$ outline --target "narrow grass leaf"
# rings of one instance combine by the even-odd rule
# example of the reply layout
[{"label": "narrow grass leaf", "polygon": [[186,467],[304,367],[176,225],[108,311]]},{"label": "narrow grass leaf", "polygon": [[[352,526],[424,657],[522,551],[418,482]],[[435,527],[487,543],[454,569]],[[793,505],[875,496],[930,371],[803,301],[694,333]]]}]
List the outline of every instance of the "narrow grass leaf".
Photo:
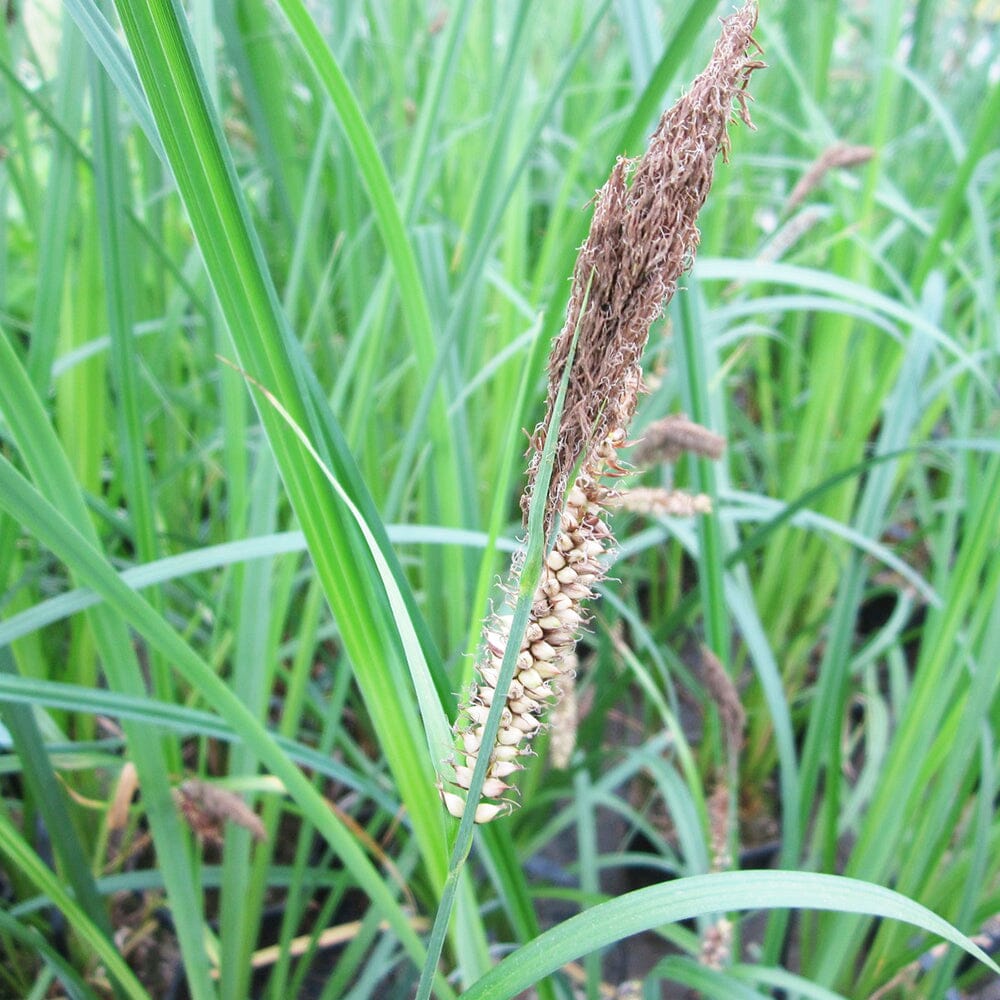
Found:
[{"label": "narrow grass leaf", "polygon": [[[37,491],[17,472],[6,457],[0,456],[0,475],[17,485],[0,491],[0,503],[23,528],[33,519],[6,506],[18,494],[28,510],[44,507],[50,514],[49,524],[71,535],[76,543],[110,570],[97,551],[98,539],[73,473],[27,373],[4,333],[0,330],[0,411],[4,414],[13,442],[38,485]],[[194,880],[183,829],[172,799],[168,761],[169,743],[131,729],[126,733],[143,791],[143,800],[157,847],[159,862],[167,875],[168,896],[177,921],[178,935],[194,1000],[214,996],[201,936],[202,922],[201,896]],[[107,607],[94,607],[88,613],[88,619],[109,685],[132,695],[145,694],[145,684],[136,651],[124,622]],[[77,582],[87,582],[84,576],[75,577],[75,568],[69,560],[70,573]]]},{"label": "narrow grass leaf", "polygon": [[123,958],[117,947],[93,922],[63,885],[58,875],[44,864],[24,840],[6,815],[0,812],[0,853],[41,891],[47,895],[72,924],[74,931],[93,951],[100,958],[122,992],[133,1000],[149,1000],[149,996]]},{"label": "narrow grass leaf", "polygon": [[[68,711],[77,711],[135,721],[149,727],[172,731],[187,736],[198,736],[230,743],[240,742],[243,738],[241,732],[214,714],[182,705],[164,704],[148,697],[132,696],[112,691],[0,673],[0,701],[15,705],[35,705]],[[398,800],[388,793],[378,777],[353,770],[321,749],[306,745],[282,734],[271,733],[272,738],[290,760],[313,772],[325,776],[366,797],[389,815],[398,811]],[[48,754],[60,754],[59,767],[64,766],[69,749],[46,744]],[[20,770],[19,765],[6,770]]]},{"label": "narrow grass leaf", "polygon": [[[33,799],[50,838],[53,850],[81,908],[98,931],[103,932],[109,943],[112,939],[112,929],[104,903],[100,897],[80,839],[70,817],[62,787],[58,782],[30,704],[15,704],[0,699],[0,717],[4,718],[14,744],[14,750]],[[0,649],[0,678],[19,679],[11,652],[7,649]]]},{"label": "narrow grass leaf", "polygon": [[305,434],[288,412],[273,396],[258,384],[257,388],[288,425],[329,482],[359,528],[386,592],[400,636],[421,711],[431,761],[441,761],[445,759],[451,743],[451,729],[444,714],[425,660],[421,644],[410,617],[410,610],[401,592],[396,579],[371,529],[346,491],[323,461]]},{"label": "narrow grass leaf", "polygon": [[498,965],[463,993],[464,1000],[495,1000],[512,997],[580,956],[660,925],[727,911],[795,908],[860,913],[908,922],[955,944],[1000,975],[1000,968],[978,945],[925,907],[884,887],[838,876],[773,870],[767,871],[727,872],[701,875],[631,892],[577,914],[505,957]]},{"label": "narrow grass leaf", "polygon": [[[109,608],[131,624],[155,648],[159,650],[200,694],[240,733],[244,742],[284,785],[306,815],[329,842],[387,920],[414,961],[422,961],[424,951],[403,910],[382,877],[307,778],[295,767],[269,734],[209,665],[198,656],[144,599],[124,585],[109,564],[70,524],[0,456],[0,506],[11,514],[68,565],[79,577],[104,596]],[[169,783],[164,777],[163,788],[169,790]],[[446,995],[453,995],[444,985]]]},{"label": "narrow grass leaf", "polygon": [[0,909],[0,933],[9,940],[19,942],[27,949],[40,955],[43,960],[64,988],[70,1000],[99,1000],[98,996],[86,983],[67,960],[41,935],[35,927],[30,927],[13,918],[5,909]]},{"label": "narrow grass leaf", "polygon": [[[279,306],[221,128],[211,108],[179,5],[151,6],[131,0],[119,0],[118,10],[205,263],[237,351],[240,366],[281,401],[299,426],[318,431],[324,423],[337,431],[325,400],[317,389]],[[433,883],[443,884],[445,863],[443,816],[433,787],[433,764],[420,746],[424,742],[420,718],[401,658],[397,629],[375,567],[363,557],[366,547],[354,522],[334,500],[327,481],[295,436],[270,406],[259,411],[290,498],[309,542],[310,551],[341,631],[378,736],[412,820]],[[371,503],[354,468],[349,487],[359,507]],[[350,456],[342,452],[338,462],[353,469]],[[335,468],[339,481],[346,481],[341,469]],[[392,700],[383,696],[388,689],[396,693]]]},{"label": "narrow grass leaf", "polygon": [[127,50],[96,4],[87,0],[65,0],[65,7],[90,47],[100,61],[157,155],[166,164],[166,158],[149,106],[144,96],[134,64]]}]

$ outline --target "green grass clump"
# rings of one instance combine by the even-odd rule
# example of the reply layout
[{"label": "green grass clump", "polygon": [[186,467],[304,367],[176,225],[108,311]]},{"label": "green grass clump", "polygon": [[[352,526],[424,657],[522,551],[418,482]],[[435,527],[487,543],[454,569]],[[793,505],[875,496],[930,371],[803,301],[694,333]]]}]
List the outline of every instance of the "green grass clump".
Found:
[{"label": "green grass clump", "polygon": [[[587,204],[619,155],[640,155],[657,118],[704,65],[729,5],[694,0],[661,13],[648,2],[453,4],[437,16],[418,3],[186,5],[69,0],[55,11],[19,4],[0,28],[0,897],[0,996],[166,996],[180,978],[192,998],[409,996],[421,975],[437,996],[567,995],[622,978],[598,953],[628,934],[651,931],[653,967],[627,973],[716,995],[944,996],[992,973],[960,965],[957,947],[916,964],[943,936],[964,945],[1000,907],[998,792],[1000,528],[997,72],[997,34],[985,4],[819,4],[809,17],[783,0],[764,2],[756,35],[770,67],[753,78],[755,134],[738,129],[701,217],[698,261],[644,353],[646,385],[631,435],[680,410],[729,441],[721,462],[693,455],[638,471],[626,483],[707,495],[715,513],[695,520],[616,512],[618,553],[581,655],[575,752],[561,769],[540,750],[520,779],[522,809],[477,834],[468,865],[434,786],[495,584],[519,535],[523,433],[542,417],[545,355],[564,318],[574,259],[591,220]],[[428,932],[449,926],[436,979]],[[626,896],[640,870],[664,883]],[[771,909],[764,931],[738,914]]]}]

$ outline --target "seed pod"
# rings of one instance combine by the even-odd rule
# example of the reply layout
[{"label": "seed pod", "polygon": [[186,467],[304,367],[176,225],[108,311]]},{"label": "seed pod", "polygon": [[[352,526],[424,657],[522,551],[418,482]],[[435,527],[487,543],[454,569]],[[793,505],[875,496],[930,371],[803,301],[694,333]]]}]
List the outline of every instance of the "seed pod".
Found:
[{"label": "seed pod", "polygon": [[562,673],[562,658],[557,660],[547,661],[539,661],[536,665],[535,669],[539,676],[545,681],[558,676]]},{"label": "seed pod", "polygon": [[542,689],[544,682],[535,665],[520,672],[517,678],[524,687],[527,692]]},{"label": "seed pod", "polygon": [[[508,777],[524,769],[523,765],[514,761],[495,761],[490,765],[489,774],[498,778],[503,778]],[[487,794],[484,790],[484,794]]]},{"label": "seed pod", "polygon": [[517,699],[513,699],[509,698],[507,703],[512,712],[519,714],[536,713],[540,711],[542,707],[542,702],[529,697],[522,697]]},{"label": "seed pod", "polygon": [[512,727],[520,730],[524,733],[529,735],[534,733],[539,728],[541,724],[539,720],[535,715],[526,713],[515,715]]},{"label": "seed pod", "polygon": [[523,730],[511,727],[500,729],[497,736],[497,742],[502,746],[509,746],[516,747],[522,742],[526,734]]},{"label": "seed pod", "polygon": [[539,640],[531,645],[531,652],[536,661],[550,661],[557,657],[557,651],[549,643],[544,640]]},{"label": "seed pod", "polygon": [[[487,777],[483,787],[483,795],[488,798],[500,798],[510,787],[498,777]],[[455,783],[466,790],[470,787],[473,773],[473,768],[466,766],[455,766]]]},{"label": "seed pod", "polygon": [[[509,806],[505,804],[480,803],[476,808],[474,818],[477,825],[490,822],[502,813],[509,811]],[[461,818],[465,808],[465,799],[457,794],[447,791],[439,787],[440,793],[449,813],[456,818]]]}]

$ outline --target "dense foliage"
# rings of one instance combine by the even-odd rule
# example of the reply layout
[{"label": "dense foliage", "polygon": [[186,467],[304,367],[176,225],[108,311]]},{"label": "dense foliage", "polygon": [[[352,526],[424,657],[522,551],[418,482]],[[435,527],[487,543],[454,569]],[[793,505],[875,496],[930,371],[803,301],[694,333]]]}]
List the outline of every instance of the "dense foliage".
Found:
[{"label": "dense foliage", "polygon": [[[10,4],[0,35],[0,677],[0,996],[409,997],[447,925],[435,995],[512,996],[540,978],[538,996],[562,998],[643,977],[650,997],[693,987],[710,996],[942,996],[993,974],[940,945],[931,910],[989,949],[1000,902],[1000,691],[1000,314],[997,255],[1000,214],[1000,28],[994,3],[825,0],[808,6],[764,0],[756,34],[768,66],[752,79],[754,133],[739,127],[700,219],[699,259],[652,335],[633,436],[678,410],[728,440],[720,461],[689,453],[640,463],[621,486],[679,487],[710,498],[714,513],[693,519],[622,510],[614,515],[619,547],[580,654],[574,709],[546,732],[520,781],[520,809],[475,836],[468,865],[435,783],[497,581],[520,537],[525,438],[544,412],[546,351],[564,319],[572,265],[591,219],[588,203],[620,155],[639,155],[657,119],[706,63],[728,3],[653,4],[650,0],[427,4],[373,0],[329,4],[65,0],[64,5]],[[596,950],[642,930],[644,948]],[[486,970],[520,944],[519,961]]]}]

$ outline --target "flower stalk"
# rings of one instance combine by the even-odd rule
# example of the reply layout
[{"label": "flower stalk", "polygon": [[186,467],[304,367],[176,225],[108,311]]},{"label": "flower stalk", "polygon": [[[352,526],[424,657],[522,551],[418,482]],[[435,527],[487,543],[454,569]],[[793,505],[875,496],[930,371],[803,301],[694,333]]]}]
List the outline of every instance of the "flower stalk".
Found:
[{"label": "flower stalk", "polygon": [[[597,196],[590,232],[578,255],[565,323],[550,352],[547,413],[534,434],[522,509],[526,517],[537,487],[544,490],[542,530],[553,543],[546,555],[495,740],[484,748],[485,719],[498,695],[497,685],[511,633],[511,609],[491,616],[485,624],[475,684],[460,712],[451,780],[440,792],[450,814],[462,816],[478,758],[488,751],[489,763],[475,822],[486,823],[512,808],[505,796],[555,695],[557,678],[572,666],[577,638],[589,619],[586,607],[604,573],[602,559],[614,543],[607,512],[616,493],[613,483],[624,471],[618,459],[642,387],[641,360],[651,325],[676,289],[679,278],[691,265],[698,240],[696,218],[711,185],[717,153],[728,153],[727,127],[735,106],[749,128],[747,84],[752,71],[764,64],[749,56],[757,13],[755,1],[751,0],[725,22],[711,61],[686,95],[664,114],[639,162],[620,158]],[[511,608],[521,566],[515,558],[508,593]],[[551,457],[551,472],[542,466],[545,452]]]}]

